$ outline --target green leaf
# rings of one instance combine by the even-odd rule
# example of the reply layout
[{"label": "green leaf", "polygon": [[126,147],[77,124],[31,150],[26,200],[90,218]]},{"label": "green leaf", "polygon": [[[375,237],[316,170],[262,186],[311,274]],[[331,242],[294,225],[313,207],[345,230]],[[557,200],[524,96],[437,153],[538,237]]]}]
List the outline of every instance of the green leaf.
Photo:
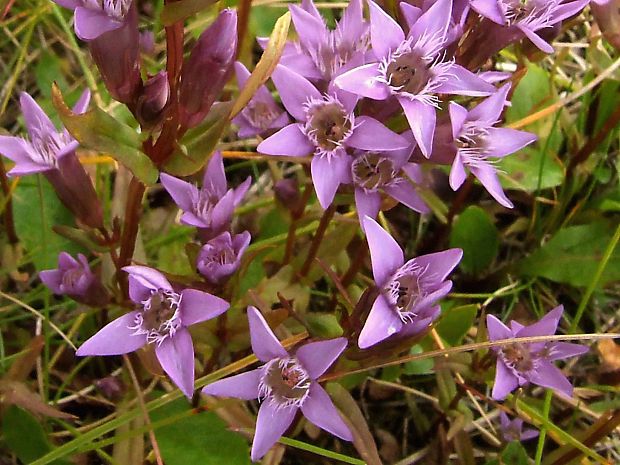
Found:
[{"label": "green leaf", "polygon": [[229,123],[228,117],[233,102],[222,102],[214,105],[205,119],[201,124],[189,130],[185,135],[183,141],[183,145],[178,148],[168,160],[164,167],[165,171],[176,176],[188,176],[197,172],[205,165],[209,156],[213,151]]},{"label": "green leaf", "polygon": [[145,184],[154,184],[158,177],[158,170],[150,159],[140,150],[141,142],[139,134],[131,127],[117,120],[107,113],[95,106],[83,114],[74,114],[66,104],[58,87],[54,84],[52,92],[53,103],[64,125],[71,134],[84,147],[109,155],[125,166],[138,178]]},{"label": "green leaf", "polygon": [[62,204],[58,199],[51,185],[43,176],[30,176],[21,179],[12,196],[15,227],[20,240],[28,251],[36,269],[39,271],[56,267],[58,255],[62,250],[74,255],[85,250],[71,241],[52,232],[52,226],[57,225],[73,226],[73,216]]},{"label": "green leaf", "polygon": [[495,459],[487,461],[485,465],[529,465],[529,461],[527,453],[523,447],[520,442],[509,442],[506,446],[500,455],[500,459]]},{"label": "green leaf", "polygon": [[[24,463],[29,463],[43,456],[53,448],[47,438],[46,434],[38,420],[32,415],[26,411],[16,406],[10,406],[3,415],[2,420],[2,429],[5,443],[12,452]],[[57,460],[51,464],[60,465],[67,465],[66,461]]]},{"label": "green leaf", "polygon": [[277,20],[267,46],[255,68],[245,84],[234,104],[230,116],[231,119],[240,112],[252,98],[261,85],[262,85],[268,80],[276,66],[283,52],[287,37],[291,19],[291,12],[287,12]]},{"label": "green leaf", "polygon": [[[434,361],[431,359],[424,359],[410,362],[406,362],[403,366],[403,373],[410,375],[419,375],[432,374],[434,371]],[[411,347],[409,354],[413,355],[423,353],[424,351],[423,347],[418,344]]]},{"label": "green leaf", "polygon": [[[535,191],[539,186],[539,175],[541,189],[559,186],[563,180],[563,169],[555,156],[560,148],[563,138],[559,123],[554,128],[554,117],[548,117],[537,121],[523,129],[534,133],[539,137],[538,141],[518,152],[501,159],[498,163],[498,168],[507,174],[502,177],[502,183],[505,187],[529,191]],[[521,80],[515,91],[511,101],[512,105],[506,112],[506,122],[511,123],[521,119],[555,102],[558,98],[550,83],[552,78],[546,70],[534,64],[529,64],[527,73]]]},{"label": "green leaf", "polygon": [[218,1],[216,0],[180,0],[180,1],[165,4],[162,10],[160,18],[163,25],[168,26],[172,25],[177,22],[185,19],[207,8]]},{"label": "green leaf", "polygon": [[[518,264],[518,271],[524,275],[542,277],[558,282],[570,284],[574,286],[587,286],[596,272],[604,251],[612,236],[613,230],[612,226],[606,222],[601,221],[589,224],[564,228],[558,231],[552,239]],[[611,257],[601,277],[599,285],[603,286],[609,282],[620,280],[620,250],[617,248]]]},{"label": "green leaf", "polygon": [[[186,465],[190,464],[213,465],[250,465],[248,444],[243,437],[228,430],[226,424],[213,412],[208,411],[199,413],[181,419],[175,423],[159,428],[156,433],[162,457],[167,465]],[[151,415],[154,422],[171,417],[191,408],[185,399],[179,399],[156,410]]]},{"label": "green leaf", "polygon": [[337,319],[334,314],[320,313],[307,313],[306,318],[313,335],[319,337],[326,339],[340,337],[343,333],[343,329],[339,324]]},{"label": "green leaf", "polygon": [[469,274],[478,274],[486,270],[496,257],[498,251],[499,243],[498,232],[492,220],[484,210],[476,206],[470,206],[458,216],[453,226],[450,238],[450,246],[463,249],[463,258],[460,263],[460,268],[465,272]]},{"label": "green leaf", "polygon": [[478,311],[478,305],[474,304],[460,306],[444,309],[440,320],[436,327],[439,334],[442,338],[452,346],[459,345],[469,329],[471,328]]}]

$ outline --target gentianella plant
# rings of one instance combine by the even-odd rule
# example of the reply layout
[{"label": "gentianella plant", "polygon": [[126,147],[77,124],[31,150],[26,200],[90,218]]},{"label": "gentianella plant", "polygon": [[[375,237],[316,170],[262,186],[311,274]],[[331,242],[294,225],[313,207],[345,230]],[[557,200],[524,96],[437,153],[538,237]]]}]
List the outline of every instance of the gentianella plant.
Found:
[{"label": "gentianella plant", "polygon": [[[138,2],[130,0],[53,0],[74,12],[74,32],[87,48],[110,97],[125,106],[136,124],[132,127],[90,104],[87,90],[70,111],[56,87],[53,101],[66,128],[56,127],[30,94],[21,94],[20,103],[28,136],[0,136],[0,153],[13,162],[9,177],[43,174],[75,220],[75,238],[94,247],[75,256],[62,251],[56,269],[41,270],[39,278],[53,294],[65,296],[97,313],[97,331],[80,330],[77,356],[112,356],[132,353],[149,354],[184,396],[198,404],[200,393],[216,399],[227,397],[259,402],[250,458],[260,460],[283,435],[299,433],[302,418],[347,443],[355,439],[353,420],[338,408],[320,382],[345,367],[358,371],[408,351],[436,329],[455,279],[457,283],[463,252],[457,248],[413,254],[396,229],[391,231],[383,212],[401,203],[414,214],[430,218],[433,184],[428,167],[444,171],[452,191],[477,180],[500,210],[516,206],[500,182],[498,162],[537,141],[536,134],[504,127],[503,114],[510,104],[511,76],[486,66],[502,48],[534,45],[539,52],[553,53],[552,41],[562,23],[582,11],[587,1],[441,0],[400,4],[397,17],[372,1],[352,0],[332,28],[311,0],[288,6],[297,39],[275,44],[261,37],[258,44],[270,52],[270,74],[257,77],[239,60],[237,11],[224,8],[186,50],[182,20],[166,28],[167,66],[159,70],[141,57]],[[552,336],[559,327],[563,310],[560,305],[530,326],[512,320],[507,327],[497,316],[487,315],[488,340],[495,343],[487,356],[496,358],[495,381],[477,386],[498,401],[533,383],[570,397],[573,386],[554,362],[586,353],[586,346],[561,342],[531,341],[527,338]],[[340,337],[323,337],[281,292],[293,283],[309,295],[324,277],[312,271],[318,262],[338,278],[338,273],[316,257],[329,244],[326,233],[336,218],[354,225],[361,251],[336,286],[341,291],[357,279],[360,301],[354,309],[336,311],[336,304],[324,309],[344,330]],[[192,274],[176,275],[135,253],[145,191],[158,184],[179,210],[178,223],[185,228],[186,250]],[[104,215],[103,202],[79,156],[84,149],[113,155],[132,172],[122,220]],[[258,245],[251,243],[259,228],[241,217],[258,193],[274,192],[278,205],[288,212],[292,228],[284,241]],[[234,139],[257,149],[246,157],[267,157],[276,182],[273,191],[266,181],[227,172],[225,145]],[[271,276],[286,272],[287,281],[263,300],[240,283],[250,267],[263,267],[261,252],[285,242],[287,250],[269,263]],[[196,370],[205,375],[251,349],[261,366],[196,388]],[[501,428],[505,438],[526,440],[537,435],[521,420],[502,415]],[[237,325],[246,307],[249,328],[243,345],[236,337],[234,352],[227,347],[226,325]],[[308,331],[309,340],[287,349],[279,339],[300,329]],[[236,91],[255,90],[234,114],[230,90],[236,76]],[[286,179],[276,167],[280,160],[303,167]],[[300,224],[314,232],[311,242],[294,232]],[[278,298],[287,315],[276,318],[270,307]],[[119,155],[120,140],[132,147],[131,157]],[[215,354],[207,362],[205,345]],[[200,183],[192,175],[203,170]]]}]

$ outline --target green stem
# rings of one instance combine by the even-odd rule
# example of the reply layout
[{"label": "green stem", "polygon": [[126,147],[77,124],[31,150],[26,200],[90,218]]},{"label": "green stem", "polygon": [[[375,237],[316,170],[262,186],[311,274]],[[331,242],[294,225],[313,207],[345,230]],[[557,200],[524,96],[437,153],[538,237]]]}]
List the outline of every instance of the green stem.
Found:
[{"label": "green stem", "polygon": [[[535,465],[540,465],[541,463],[546,437],[547,431],[543,424],[540,430],[540,434],[538,440],[537,448],[535,456]],[[551,401],[553,396],[553,392],[551,389],[547,389],[545,395],[542,415],[545,420],[548,420],[551,406]]]}]

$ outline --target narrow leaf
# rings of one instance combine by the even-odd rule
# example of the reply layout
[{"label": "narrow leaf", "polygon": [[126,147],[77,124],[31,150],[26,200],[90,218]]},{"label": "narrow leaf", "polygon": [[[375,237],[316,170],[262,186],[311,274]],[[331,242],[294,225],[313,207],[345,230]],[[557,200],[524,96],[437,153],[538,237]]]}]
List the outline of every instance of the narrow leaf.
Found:
[{"label": "narrow leaf", "polygon": [[285,46],[291,19],[290,12],[287,12],[278,19],[275,25],[267,46],[255,68],[235,102],[230,115],[231,119],[241,111],[251,99],[259,88],[262,85],[268,80],[279,61]]},{"label": "narrow leaf", "polygon": [[149,158],[140,149],[141,142],[139,136],[133,128],[120,122],[96,106],[82,114],[74,114],[66,104],[58,86],[54,84],[52,90],[52,97],[54,105],[64,125],[71,134],[82,146],[99,152],[108,154],[124,165],[138,178],[146,184],[152,184],[157,180],[158,170]]}]

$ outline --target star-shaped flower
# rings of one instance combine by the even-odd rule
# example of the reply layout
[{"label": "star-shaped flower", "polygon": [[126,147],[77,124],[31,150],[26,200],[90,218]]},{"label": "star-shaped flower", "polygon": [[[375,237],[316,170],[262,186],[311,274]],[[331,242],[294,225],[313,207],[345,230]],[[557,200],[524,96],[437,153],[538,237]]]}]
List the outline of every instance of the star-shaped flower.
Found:
[{"label": "star-shaped flower", "polygon": [[270,329],[261,313],[254,307],[249,306],[248,313],[252,349],[259,360],[265,363],[259,368],[209,384],[203,390],[203,394],[249,400],[258,398],[261,402],[251,454],[252,461],[257,461],[271,448],[290,426],[299,409],[310,422],[344,440],[351,441],[352,435],[348,427],[342,419],[325,390],[316,381],[334,362],[346,348],[347,342],[345,338],[341,338],[309,343],[302,346],[293,354],[287,352]]}]

